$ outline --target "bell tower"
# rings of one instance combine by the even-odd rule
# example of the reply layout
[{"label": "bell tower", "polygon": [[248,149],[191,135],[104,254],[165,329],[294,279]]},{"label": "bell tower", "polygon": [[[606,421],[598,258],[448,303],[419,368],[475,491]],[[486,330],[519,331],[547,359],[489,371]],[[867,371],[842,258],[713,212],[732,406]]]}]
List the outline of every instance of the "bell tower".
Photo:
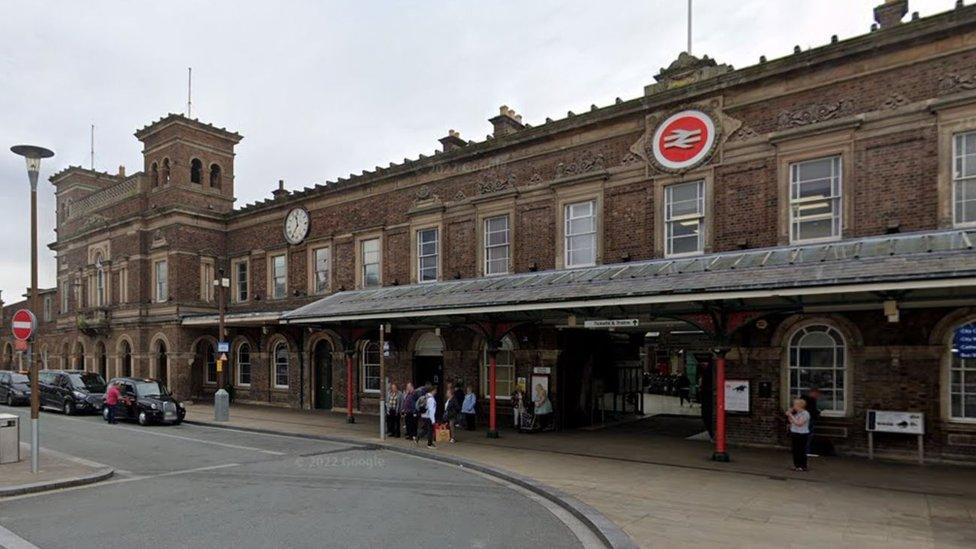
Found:
[{"label": "bell tower", "polygon": [[233,208],[234,196],[234,147],[243,138],[240,134],[176,114],[169,115],[137,131],[135,135],[143,144],[145,187],[150,209],[171,206],[220,212],[228,212]]}]

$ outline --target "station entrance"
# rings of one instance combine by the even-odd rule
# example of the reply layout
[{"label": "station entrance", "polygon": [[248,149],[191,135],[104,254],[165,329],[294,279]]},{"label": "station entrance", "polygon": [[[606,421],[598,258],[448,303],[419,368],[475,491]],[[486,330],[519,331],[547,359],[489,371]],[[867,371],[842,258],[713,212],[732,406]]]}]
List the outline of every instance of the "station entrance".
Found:
[{"label": "station entrance", "polygon": [[655,320],[624,327],[600,328],[568,328],[560,330],[560,354],[558,384],[560,423],[561,428],[590,428],[613,427],[684,437],[709,438],[706,425],[711,425],[713,386],[711,363],[713,347],[712,339],[697,327],[679,320]]}]

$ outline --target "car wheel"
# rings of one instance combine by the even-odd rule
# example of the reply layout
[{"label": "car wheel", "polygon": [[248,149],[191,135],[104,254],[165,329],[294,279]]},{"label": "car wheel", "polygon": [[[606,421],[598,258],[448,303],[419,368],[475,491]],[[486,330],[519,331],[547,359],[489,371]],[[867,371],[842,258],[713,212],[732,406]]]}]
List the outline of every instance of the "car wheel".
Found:
[{"label": "car wheel", "polygon": [[140,412],[138,417],[138,421],[140,425],[144,426],[148,425],[149,421],[147,414],[144,412]]},{"label": "car wheel", "polygon": [[74,414],[74,404],[70,401],[65,401],[63,409],[64,414],[69,416]]}]

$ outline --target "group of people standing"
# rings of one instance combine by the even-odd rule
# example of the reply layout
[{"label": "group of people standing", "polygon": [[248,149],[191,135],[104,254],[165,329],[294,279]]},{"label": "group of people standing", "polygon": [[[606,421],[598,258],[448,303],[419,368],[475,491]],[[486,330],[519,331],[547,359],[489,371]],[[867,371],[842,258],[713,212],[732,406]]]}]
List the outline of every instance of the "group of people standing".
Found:
[{"label": "group of people standing", "polygon": [[435,429],[438,424],[444,424],[449,431],[451,444],[456,442],[455,429],[462,427],[472,431],[476,429],[476,410],[477,398],[472,385],[463,390],[459,384],[448,383],[442,405],[438,405],[438,388],[428,383],[417,388],[408,382],[402,392],[395,383],[391,383],[387,397],[387,408],[386,427],[388,436],[401,437],[401,425],[406,438],[419,444],[421,439],[426,438],[428,447],[435,448]]}]

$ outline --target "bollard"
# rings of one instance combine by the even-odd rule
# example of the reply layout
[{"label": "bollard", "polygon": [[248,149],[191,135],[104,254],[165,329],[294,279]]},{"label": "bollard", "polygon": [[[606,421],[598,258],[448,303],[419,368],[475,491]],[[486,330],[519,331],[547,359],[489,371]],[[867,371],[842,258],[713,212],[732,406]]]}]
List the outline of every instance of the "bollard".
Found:
[{"label": "bollard", "polygon": [[214,420],[217,421],[224,422],[229,420],[229,394],[225,389],[221,388],[215,393],[214,400]]}]

